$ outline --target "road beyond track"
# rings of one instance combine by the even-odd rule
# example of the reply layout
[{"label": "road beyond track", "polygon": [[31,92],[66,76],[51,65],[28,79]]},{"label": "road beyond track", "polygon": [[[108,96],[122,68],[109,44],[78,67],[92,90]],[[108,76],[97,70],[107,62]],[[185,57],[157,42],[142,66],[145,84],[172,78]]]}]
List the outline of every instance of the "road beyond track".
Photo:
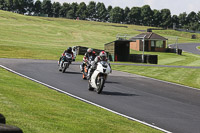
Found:
[{"label": "road beyond track", "polygon": [[[179,44],[177,45],[179,49],[182,49],[184,51],[195,54],[199,54],[200,56],[200,50],[196,48],[199,46],[200,46],[200,43],[182,43],[184,44]],[[171,44],[170,47],[175,48],[176,48],[176,44]]]},{"label": "road beyond track", "polygon": [[82,79],[78,63],[74,62],[67,71],[66,73],[62,73],[58,71],[57,61],[36,60],[20,59],[0,59],[0,64],[22,74],[67,92],[92,102],[110,109],[134,118],[148,123],[172,132],[177,133],[200,133],[200,127],[199,125],[200,121],[200,90],[195,89],[177,85],[152,79],[132,74],[116,71],[109,75],[108,79],[103,90],[102,94],[98,94],[94,92],[88,91],[88,82]]}]

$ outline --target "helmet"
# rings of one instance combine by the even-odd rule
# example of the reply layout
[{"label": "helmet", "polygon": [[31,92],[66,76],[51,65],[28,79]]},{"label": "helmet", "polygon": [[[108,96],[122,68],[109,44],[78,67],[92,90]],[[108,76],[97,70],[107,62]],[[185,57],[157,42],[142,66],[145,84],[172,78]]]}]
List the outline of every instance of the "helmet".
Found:
[{"label": "helmet", "polygon": [[101,60],[106,60],[107,56],[106,52],[105,51],[101,51],[99,54]]},{"label": "helmet", "polygon": [[88,47],[87,51],[90,55],[93,51],[93,49],[89,48]]},{"label": "helmet", "polygon": [[67,50],[67,52],[72,52],[72,48],[70,47],[68,47]]}]

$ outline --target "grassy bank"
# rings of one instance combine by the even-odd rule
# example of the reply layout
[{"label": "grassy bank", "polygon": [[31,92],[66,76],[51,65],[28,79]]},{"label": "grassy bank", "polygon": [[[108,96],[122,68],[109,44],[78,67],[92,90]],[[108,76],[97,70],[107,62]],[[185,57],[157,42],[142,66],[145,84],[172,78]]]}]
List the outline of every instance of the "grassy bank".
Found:
[{"label": "grassy bank", "polygon": [[158,79],[171,82],[180,84],[200,89],[200,73],[199,69],[181,68],[173,68],[155,67],[137,66],[124,66],[114,65],[111,67],[115,70],[117,70],[131,73],[145,76],[150,77],[157,79]]},{"label": "grassy bank", "polygon": [[0,91],[0,111],[6,118],[8,125],[14,125],[19,127],[26,133],[55,133],[78,132],[85,132],[89,133],[96,132],[94,133],[111,132],[119,132],[144,133],[148,132],[151,133],[155,133],[160,132],[151,128],[138,123],[127,119],[89,104],[83,102],[75,99],[53,90],[33,82],[11,73],[1,68],[0,69],[0,76],[1,74],[0,83],[1,88]]},{"label": "grassy bank", "polygon": [[[145,31],[148,27],[132,25],[125,25],[109,23],[94,22],[88,21],[82,21],[66,19],[56,18],[35,17],[31,16],[25,16],[13,13],[0,10],[0,47],[0,58],[21,58],[44,59],[58,59],[61,53],[69,46],[83,46],[101,49],[104,49],[104,44],[116,40],[116,35],[120,33],[121,34],[128,34],[134,36],[143,32],[139,31],[144,30]],[[190,39],[192,34],[190,33],[181,33],[177,31],[168,30],[164,30],[159,31],[155,30],[154,32],[159,33],[159,34],[168,38],[169,36],[169,43],[175,43],[177,37],[179,38],[179,42],[190,42],[199,41],[199,39]],[[196,34],[197,38],[200,38],[200,34]]]}]

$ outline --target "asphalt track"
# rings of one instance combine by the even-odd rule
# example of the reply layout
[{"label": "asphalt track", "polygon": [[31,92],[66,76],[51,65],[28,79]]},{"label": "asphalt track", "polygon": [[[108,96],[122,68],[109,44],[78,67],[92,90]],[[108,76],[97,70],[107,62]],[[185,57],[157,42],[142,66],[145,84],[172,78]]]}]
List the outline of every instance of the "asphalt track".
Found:
[{"label": "asphalt track", "polygon": [[110,74],[103,90],[102,94],[98,94],[92,91],[88,91],[88,82],[82,79],[79,67],[79,63],[74,62],[67,71],[66,73],[62,73],[58,71],[57,61],[36,60],[20,59],[0,59],[0,64],[22,74],[67,92],[92,102],[107,108],[145,122],[156,126],[171,132],[178,133],[200,133],[200,127],[199,125],[200,121],[200,90],[196,89],[169,83],[156,80],[136,75],[115,71],[111,74]]}]

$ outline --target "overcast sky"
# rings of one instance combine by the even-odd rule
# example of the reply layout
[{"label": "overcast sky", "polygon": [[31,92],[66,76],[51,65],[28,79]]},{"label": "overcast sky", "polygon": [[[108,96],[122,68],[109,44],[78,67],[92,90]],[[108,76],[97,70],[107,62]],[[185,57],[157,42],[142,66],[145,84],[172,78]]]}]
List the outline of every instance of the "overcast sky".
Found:
[{"label": "overcast sky", "polygon": [[150,6],[152,10],[155,9],[160,10],[165,8],[170,9],[172,15],[178,15],[181,13],[185,12],[188,14],[192,11],[196,12],[200,11],[200,1],[198,0],[52,0],[54,3],[54,1],[58,2],[57,1],[61,3],[65,2],[69,3],[78,2],[76,3],[84,2],[88,5],[89,2],[92,1],[99,2],[103,2],[107,8],[110,4],[113,7],[120,6],[118,7],[124,8],[127,6],[130,8],[137,6],[137,7],[141,7],[144,5],[150,5]]}]

